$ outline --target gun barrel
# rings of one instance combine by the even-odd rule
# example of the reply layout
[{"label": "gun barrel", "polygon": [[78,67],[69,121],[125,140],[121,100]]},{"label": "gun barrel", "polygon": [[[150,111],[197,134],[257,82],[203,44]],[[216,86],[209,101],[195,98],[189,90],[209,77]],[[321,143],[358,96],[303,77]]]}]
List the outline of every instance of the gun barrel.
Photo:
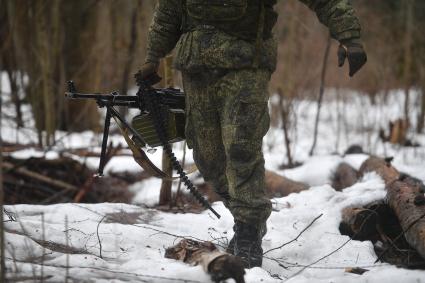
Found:
[{"label": "gun barrel", "polygon": [[123,101],[134,102],[138,100],[138,97],[133,95],[129,95],[101,94],[89,94],[85,93],[69,92],[65,92],[65,97],[71,99],[89,99],[104,100]]}]

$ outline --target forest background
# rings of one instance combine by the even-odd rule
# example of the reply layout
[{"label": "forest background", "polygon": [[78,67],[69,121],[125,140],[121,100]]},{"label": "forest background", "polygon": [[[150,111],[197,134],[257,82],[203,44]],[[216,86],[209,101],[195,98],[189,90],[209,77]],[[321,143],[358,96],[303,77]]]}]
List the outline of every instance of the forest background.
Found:
[{"label": "forest background", "polygon": [[[15,119],[17,127],[25,127],[27,122],[23,120],[21,104],[30,103],[38,132],[40,145],[54,145],[56,130],[74,131],[99,130],[101,121],[95,103],[65,101],[64,96],[67,80],[74,80],[79,90],[89,92],[109,92],[116,89],[125,94],[134,84],[133,75],[144,62],[147,34],[156,0],[47,0],[43,1],[11,0],[0,0],[0,71],[6,72],[11,86],[12,107],[17,111],[15,116],[5,118]],[[327,72],[324,82],[325,88],[349,89],[370,97],[371,101],[379,94],[385,95],[389,90],[402,89],[400,100],[405,101],[405,120],[410,121],[415,120],[416,132],[423,132],[425,117],[425,37],[425,2],[416,0],[354,0],[353,4],[362,23],[362,33],[369,60],[366,66],[352,79],[348,78],[347,70],[341,71],[337,66],[336,53],[338,42],[331,40]],[[327,29],[317,21],[316,15],[297,0],[279,1],[275,8],[280,15],[274,33],[279,43],[278,66],[270,85],[270,92],[280,94],[284,99],[303,98],[312,99],[317,97],[322,74],[324,54],[330,41]],[[423,94],[413,98],[420,100],[414,104],[421,108],[417,117],[409,117],[409,94],[414,88]],[[176,72],[176,85],[182,87]],[[19,86],[24,86],[23,92]]]}]

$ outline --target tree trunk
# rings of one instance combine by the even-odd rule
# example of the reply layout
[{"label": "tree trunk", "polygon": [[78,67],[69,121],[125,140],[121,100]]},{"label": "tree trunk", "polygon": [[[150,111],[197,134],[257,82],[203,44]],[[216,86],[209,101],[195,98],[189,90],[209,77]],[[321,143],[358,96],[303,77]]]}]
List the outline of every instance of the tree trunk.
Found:
[{"label": "tree trunk", "polygon": [[[1,218],[0,229],[0,282],[6,282],[5,256],[4,252],[5,250],[4,239],[5,235],[4,231],[3,210],[4,195],[3,186],[3,174],[2,170],[3,156],[1,152],[0,155],[0,214]],[[2,95],[0,95],[0,132],[1,134],[2,126]],[[0,133],[0,148],[2,148],[2,137]],[[1,86],[1,80],[0,83],[0,90],[2,89]],[[2,6],[1,4],[0,7]]]},{"label": "tree trunk", "polygon": [[309,153],[310,157],[314,154],[314,150],[317,142],[318,129],[319,123],[320,113],[325,87],[326,72],[327,72],[328,59],[331,45],[331,37],[329,36],[325,50],[321,74],[321,79],[320,84],[319,95],[317,105],[317,110],[315,124],[313,138],[313,143]]},{"label": "tree trunk", "polygon": [[[173,204],[172,199],[172,181],[170,180],[163,179],[161,185],[159,204],[164,205],[169,204],[170,206]],[[163,87],[170,87],[174,84],[173,80],[172,63],[172,57],[168,55],[163,61],[163,69],[162,67],[163,75],[163,82],[162,80]],[[163,151],[162,162],[162,169],[167,175],[172,176],[173,171],[173,167],[171,161],[165,151]]]},{"label": "tree trunk", "polygon": [[420,112],[418,116],[417,129],[417,133],[419,133],[419,134],[423,132],[423,129],[425,125],[425,87],[423,87],[421,91],[421,107]]},{"label": "tree trunk", "polygon": [[[289,168],[293,167],[293,162],[290,145],[289,131],[290,125],[290,120],[289,122],[290,117],[291,101],[286,101],[285,103],[285,97],[280,88],[278,89],[279,99],[279,104],[281,112],[282,126],[282,128],[284,132],[284,137],[287,156],[288,162],[288,164],[287,164]],[[289,100],[293,99],[288,97],[287,99]]]},{"label": "tree trunk", "polygon": [[410,92],[411,84],[411,79],[412,57],[412,43],[413,39],[412,37],[413,31],[414,17],[413,8],[414,4],[414,0],[403,0],[405,12],[405,23],[404,54],[403,77],[405,88],[405,94],[404,109],[405,119],[409,124],[410,119],[409,114]]}]

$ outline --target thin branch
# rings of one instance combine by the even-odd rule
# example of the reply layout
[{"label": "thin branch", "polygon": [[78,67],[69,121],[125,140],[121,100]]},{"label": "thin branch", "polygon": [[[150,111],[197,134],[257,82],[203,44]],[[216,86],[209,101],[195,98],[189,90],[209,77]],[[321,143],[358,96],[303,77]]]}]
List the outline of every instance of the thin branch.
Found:
[{"label": "thin branch", "polygon": [[348,239],[348,240],[341,245],[336,249],[324,256],[309,264],[305,266],[300,270],[294,274],[289,277],[288,279],[290,279],[298,275],[304,271],[305,269],[309,268],[315,264],[332,255],[339,251],[341,249],[353,239],[351,238]]},{"label": "thin branch", "polygon": [[[201,281],[192,280],[188,279],[176,278],[167,277],[155,275],[149,275],[137,273],[118,271],[105,268],[96,267],[80,266],[74,266],[70,268],[82,269],[96,270],[116,274],[126,275],[130,275],[138,277],[154,279],[159,279],[173,281],[192,283],[200,283]],[[45,266],[51,267],[62,268],[69,268],[65,265],[58,265],[46,263]],[[20,260],[15,260],[16,262],[23,263],[34,264],[33,262]],[[13,260],[15,259],[11,258],[5,257],[6,260]],[[148,282],[152,282],[152,279],[151,281]]]},{"label": "thin branch", "polygon": [[[345,242],[337,248],[331,252],[322,257],[315,261],[305,266],[300,270],[288,278],[289,279],[290,279],[302,273],[303,271],[326,258],[334,254],[340,250],[346,245],[354,238],[355,238],[360,231],[362,231],[363,226],[367,223],[368,219],[374,214],[369,214],[364,220],[360,226],[359,231],[356,233],[350,238]],[[376,215],[376,209],[372,209],[369,211],[373,211]]]},{"label": "thin branch", "polygon": [[323,63],[322,67],[321,78],[319,94],[317,105],[317,110],[315,123],[313,143],[309,153],[310,156],[312,156],[314,152],[315,147],[316,147],[318,131],[319,120],[323,97],[325,87],[325,83],[328,61],[329,54],[331,45],[331,36],[329,35],[325,51]]},{"label": "thin branch", "polygon": [[[45,247],[43,244],[42,249],[41,265],[40,272],[40,282],[43,283],[44,281],[44,271],[45,253]],[[41,214],[42,234],[42,240],[45,241],[45,220],[44,213]]]},{"label": "thin branch", "polygon": [[268,253],[274,250],[280,249],[287,245],[292,243],[293,242],[297,241],[300,236],[309,228],[321,217],[323,216],[323,213],[321,214],[312,220],[312,222],[308,225],[293,239],[288,242],[285,243],[278,247],[270,249],[263,253],[263,256]]},{"label": "thin branch", "polygon": [[[68,239],[69,234],[68,223],[68,218],[66,214],[65,219],[65,232],[66,242],[66,246],[69,247],[69,237]],[[69,275],[69,253],[66,253],[66,268],[65,279],[65,283],[69,282],[68,281]]]},{"label": "thin branch", "polygon": [[106,215],[104,215],[99,222],[97,226],[96,232],[99,244],[99,257],[103,259],[102,252],[102,244],[99,234],[99,227],[101,223],[106,217]]}]

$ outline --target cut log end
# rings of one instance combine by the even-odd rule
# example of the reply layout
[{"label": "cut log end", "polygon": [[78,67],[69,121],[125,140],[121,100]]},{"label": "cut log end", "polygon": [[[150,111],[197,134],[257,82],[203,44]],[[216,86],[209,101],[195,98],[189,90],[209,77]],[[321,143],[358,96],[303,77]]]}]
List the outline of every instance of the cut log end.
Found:
[{"label": "cut log end", "polygon": [[355,184],[357,182],[358,178],[358,172],[353,167],[348,164],[344,162],[339,164],[337,168],[335,170],[331,178],[332,182],[332,186],[335,190],[340,191]]}]

